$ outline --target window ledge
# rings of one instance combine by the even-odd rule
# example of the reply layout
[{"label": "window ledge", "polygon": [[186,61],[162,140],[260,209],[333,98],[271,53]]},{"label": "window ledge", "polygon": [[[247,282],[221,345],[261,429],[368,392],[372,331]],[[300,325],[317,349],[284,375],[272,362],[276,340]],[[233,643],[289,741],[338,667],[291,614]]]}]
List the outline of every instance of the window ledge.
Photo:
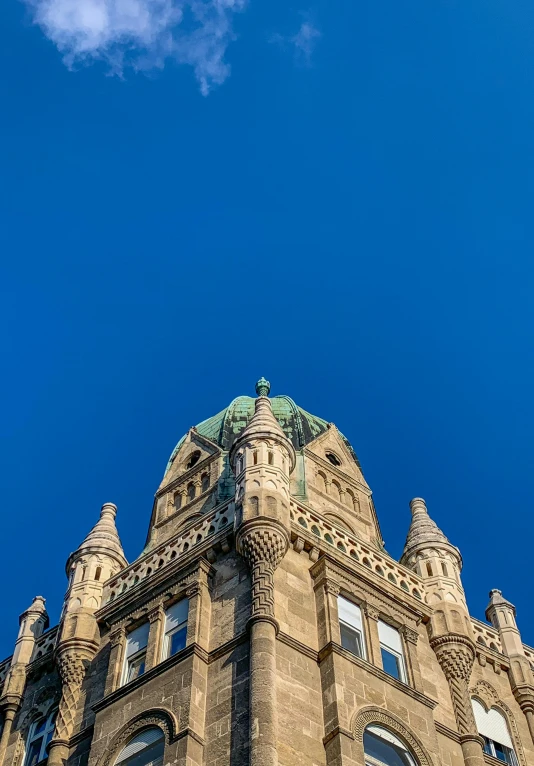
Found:
[{"label": "window ledge", "polygon": [[492,766],[502,766],[506,766],[506,762],[499,759],[489,754],[483,752],[483,756],[485,763],[489,764]]},{"label": "window ledge", "polygon": [[[332,654],[336,654],[357,665],[371,674],[393,686],[429,708],[433,709],[437,706],[438,701],[434,700],[405,683],[397,680],[378,667],[352,653],[338,644],[330,641],[319,653],[319,663]],[[496,761],[496,759],[492,759],[492,763]]]},{"label": "window ledge", "polygon": [[198,644],[194,643],[181,650],[174,655],[162,661],[148,670],[142,675],[135,679],[121,686],[109,694],[93,706],[93,710],[95,713],[100,711],[147,683],[175,665],[180,663],[184,660],[196,655],[207,662],[210,657]]}]

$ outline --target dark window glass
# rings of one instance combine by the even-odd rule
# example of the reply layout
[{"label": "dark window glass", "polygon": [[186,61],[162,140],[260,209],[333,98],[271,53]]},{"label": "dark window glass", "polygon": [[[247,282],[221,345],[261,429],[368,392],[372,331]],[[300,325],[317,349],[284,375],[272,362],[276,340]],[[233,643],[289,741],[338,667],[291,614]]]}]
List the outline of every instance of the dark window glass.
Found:
[{"label": "dark window glass", "polygon": [[187,625],[170,635],[170,647],[169,656],[172,656],[185,647],[186,643]]},{"label": "dark window glass", "polygon": [[401,673],[400,660],[398,656],[381,647],[381,651],[382,661],[384,671],[395,678],[401,680]]},{"label": "dark window glass", "polygon": [[414,762],[405,750],[383,739],[368,731],[364,732],[364,754],[376,759],[387,766],[413,766]]},{"label": "dark window glass", "polygon": [[326,455],[327,459],[335,466],[340,466],[341,462],[339,458],[333,453],[327,451]]},{"label": "dark window glass", "polygon": [[135,679],[144,674],[145,670],[145,664],[146,654],[144,654],[129,660],[127,683]]},{"label": "dark window glass", "polygon": [[362,640],[360,632],[343,623],[340,623],[341,641],[342,646],[354,654],[360,657],[363,657]]},{"label": "dark window glass", "polygon": [[163,738],[138,752],[132,756],[120,762],[120,766],[159,766],[163,763],[164,747],[164,740]]},{"label": "dark window glass", "polygon": [[30,744],[26,762],[26,766],[34,766],[39,762],[40,758],[40,754],[43,742],[43,738],[38,738],[40,739],[35,740]]},{"label": "dark window glass", "polygon": [[187,467],[188,469],[194,466],[199,460],[201,456],[201,452],[197,450],[192,453],[187,463]]}]

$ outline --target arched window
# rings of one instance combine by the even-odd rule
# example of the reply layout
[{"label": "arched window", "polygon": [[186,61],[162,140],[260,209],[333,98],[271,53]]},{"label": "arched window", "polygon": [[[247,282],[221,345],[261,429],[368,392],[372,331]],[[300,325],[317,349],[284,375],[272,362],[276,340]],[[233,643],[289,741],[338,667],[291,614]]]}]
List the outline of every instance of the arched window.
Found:
[{"label": "arched window", "polygon": [[492,708],[487,711],[483,705],[477,699],[472,699],[472,706],[478,731],[484,740],[484,752],[511,766],[519,766],[515,752],[505,716],[498,709]]},{"label": "arched window", "polygon": [[163,762],[165,741],[163,731],[157,727],[152,727],[144,730],[135,736],[123,749],[115,762],[115,766],[162,766]]},{"label": "arched window", "polygon": [[188,501],[192,501],[195,497],[196,492],[196,488],[194,484],[192,482],[188,485],[187,489],[187,493]]},{"label": "arched window", "polygon": [[201,491],[202,493],[206,492],[209,488],[210,484],[210,478],[208,474],[203,474],[201,481]]},{"label": "arched window", "polygon": [[199,460],[201,456],[201,452],[199,450],[195,450],[190,456],[186,466],[187,470],[188,469],[192,468]]},{"label": "arched window", "polygon": [[365,730],[363,740],[364,746],[365,766],[416,766],[416,761],[400,738],[387,729],[377,725],[371,724]]},{"label": "arched window", "polygon": [[326,477],[323,472],[318,472],[317,475],[317,486],[320,491],[326,494]]},{"label": "arched window", "polygon": [[339,484],[336,480],[333,480],[331,485],[332,489],[331,494],[336,501],[341,502],[341,488]]},{"label": "arched window", "polygon": [[51,739],[54,732],[55,721],[57,710],[55,710],[47,716],[49,717],[43,717],[37,720],[31,725],[26,745],[26,754],[24,766],[34,766],[47,757],[46,748]]}]

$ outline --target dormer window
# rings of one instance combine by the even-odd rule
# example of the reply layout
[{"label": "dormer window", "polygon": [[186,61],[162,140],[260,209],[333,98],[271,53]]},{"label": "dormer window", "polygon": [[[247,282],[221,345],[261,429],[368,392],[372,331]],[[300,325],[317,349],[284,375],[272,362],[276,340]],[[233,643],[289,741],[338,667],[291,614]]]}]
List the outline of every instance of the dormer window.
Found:
[{"label": "dormer window", "polygon": [[201,452],[199,450],[195,450],[190,456],[185,468],[189,469],[193,467],[199,460],[201,456]]},{"label": "dormer window", "polygon": [[341,464],[341,460],[332,452],[326,452],[326,457],[332,465],[336,466],[340,466]]}]

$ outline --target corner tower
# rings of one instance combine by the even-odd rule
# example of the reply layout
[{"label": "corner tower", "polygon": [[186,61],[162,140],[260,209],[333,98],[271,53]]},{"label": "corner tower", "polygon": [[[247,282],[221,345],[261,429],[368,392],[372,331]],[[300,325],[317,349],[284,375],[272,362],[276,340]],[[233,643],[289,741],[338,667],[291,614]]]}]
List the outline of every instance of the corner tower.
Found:
[{"label": "corner tower", "polygon": [[450,543],[446,536],[429,516],[425,501],[421,498],[416,498],[411,501],[412,520],[400,562],[423,577],[428,603],[434,608],[429,623],[430,644],[435,653],[449,685],[453,707],[466,766],[484,766],[483,739],[478,735],[469,693],[469,683],[475,658],[475,647],[472,628],[461,580],[462,559],[459,549]]},{"label": "corner tower", "polygon": [[278,627],[274,614],[274,572],[287,552],[290,541],[289,485],[291,473],[295,466],[295,449],[274,417],[269,397],[270,385],[263,377],[256,385],[255,413],[247,426],[235,441],[230,452],[230,461],[235,477],[235,508],[236,547],[250,567],[252,582],[252,609],[250,623],[250,766],[273,766],[277,764],[276,639]]},{"label": "corner tower", "polygon": [[63,766],[68,758],[70,738],[73,732],[81,689],[87,670],[99,647],[100,635],[95,613],[102,604],[103,583],[127,565],[115,523],[117,508],[113,503],[107,503],[102,506],[99,520],[75,552],[69,556],[66,566],[68,585],[61,617],[56,652],[56,660],[62,683],[61,696],[54,734],[50,744],[48,766]]}]

